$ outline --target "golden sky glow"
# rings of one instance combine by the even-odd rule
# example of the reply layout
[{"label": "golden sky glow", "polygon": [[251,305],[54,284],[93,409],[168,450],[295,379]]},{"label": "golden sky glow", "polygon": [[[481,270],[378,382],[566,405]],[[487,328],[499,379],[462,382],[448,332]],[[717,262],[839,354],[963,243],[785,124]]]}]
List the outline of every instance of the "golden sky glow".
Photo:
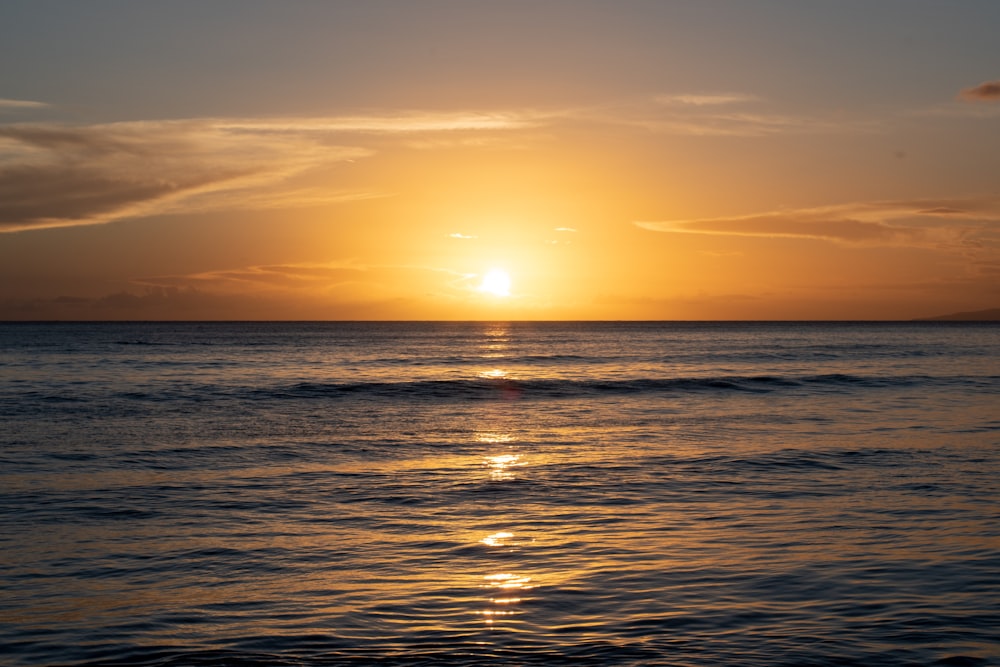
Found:
[{"label": "golden sky glow", "polygon": [[0,319],[901,319],[1000,306],[1000,47],[990,27],[1000,23],[1000,6],[991,2],[915,3],[667,2],[408,3],[391,2],[317,3],[282,8],[266,3],[163,3],[168,6],[64,3],[56,14],[20,0],[0,7],[0,36],[9,66],[0,75]]}]

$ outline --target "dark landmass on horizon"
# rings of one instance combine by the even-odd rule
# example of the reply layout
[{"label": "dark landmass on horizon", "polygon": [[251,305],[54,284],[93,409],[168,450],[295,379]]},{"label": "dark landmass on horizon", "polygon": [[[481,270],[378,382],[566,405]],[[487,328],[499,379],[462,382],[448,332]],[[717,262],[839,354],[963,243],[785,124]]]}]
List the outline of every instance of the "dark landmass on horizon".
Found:
[{"label": "dark landmass on horizon", "polygon": [[919,318],[913,321],[1000,321],[1000,308],[995,308],[985,310],[961,312],[925,318]]}]

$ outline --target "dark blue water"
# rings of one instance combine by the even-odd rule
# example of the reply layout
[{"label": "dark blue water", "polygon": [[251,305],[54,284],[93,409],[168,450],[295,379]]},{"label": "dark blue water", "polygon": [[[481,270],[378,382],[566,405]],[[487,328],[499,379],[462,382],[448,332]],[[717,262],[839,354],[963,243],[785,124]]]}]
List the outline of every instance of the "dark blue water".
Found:
[{"label": "dark blue water", "polygon": [[984,324],[404,323],[0,324],[0,664],[11,665],[689,665],[1000,665],[1000,326]]}]

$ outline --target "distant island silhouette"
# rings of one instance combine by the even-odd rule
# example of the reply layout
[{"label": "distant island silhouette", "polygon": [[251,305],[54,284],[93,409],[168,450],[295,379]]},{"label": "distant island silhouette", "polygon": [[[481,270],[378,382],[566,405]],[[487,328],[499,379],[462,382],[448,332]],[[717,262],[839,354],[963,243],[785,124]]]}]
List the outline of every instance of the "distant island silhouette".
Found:
[{"label": "distant island silhouette", "polygon": [[1000,308],[962,312],[923,318],[918,318],[914,321],[1000,321]]}]

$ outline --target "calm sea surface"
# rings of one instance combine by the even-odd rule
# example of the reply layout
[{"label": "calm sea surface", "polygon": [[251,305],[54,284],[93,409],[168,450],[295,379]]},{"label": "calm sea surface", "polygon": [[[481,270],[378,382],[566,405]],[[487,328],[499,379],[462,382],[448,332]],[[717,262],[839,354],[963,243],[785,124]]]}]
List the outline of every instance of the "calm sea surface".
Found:
[{"label": "calm sea surface", "polygon": [[137,324],[0,324],[0,664],[9,665],[542,665],[1000,665],[1000,326],[987,324],[407,323],[141,323]]}]

